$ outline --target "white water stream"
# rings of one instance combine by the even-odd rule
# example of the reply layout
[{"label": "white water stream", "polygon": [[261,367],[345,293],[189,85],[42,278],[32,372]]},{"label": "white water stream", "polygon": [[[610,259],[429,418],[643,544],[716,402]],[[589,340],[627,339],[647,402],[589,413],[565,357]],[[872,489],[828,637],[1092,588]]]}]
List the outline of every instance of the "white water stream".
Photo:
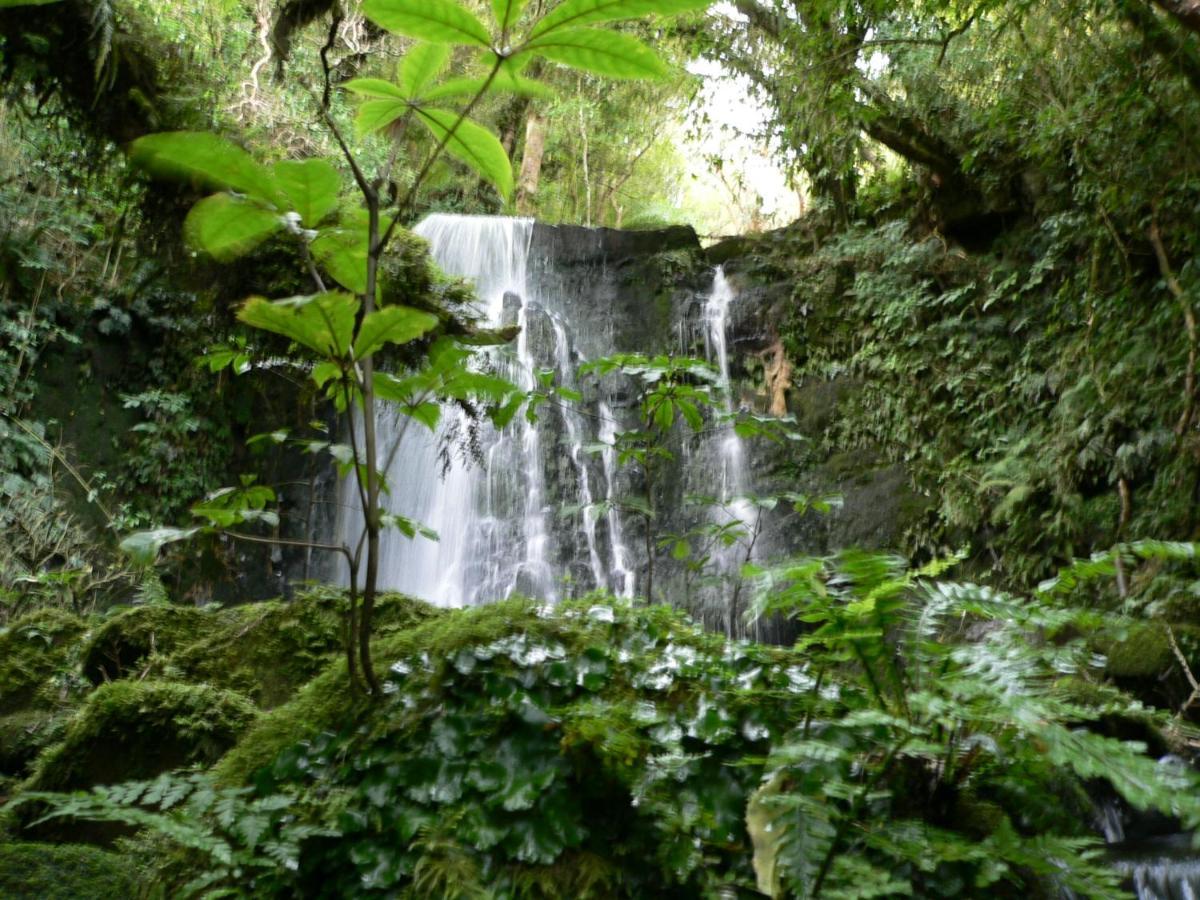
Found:
[{"label": "white water stream", "polygon": [[[616,504],[620,498],[618,462],[611,448],[595,456],[586,452],[587,444],[612,444],[616,432],[633,424],[610,396],[599,396],[584,404],[557,403],[543,406],[534,424],[520,414],[501,432],[484,423],[478,425],[475,461],[452,438],[470,430],[464,414],[447,408],[437,434],[386,409],[380,412],[377,427],[381,460],[397,447],[387,477],[391,492],[385,501],[390,510],[431,527],[441,539],[408,538],[393,530],[384,533],[380,571],[381,588],[401,591],[443,606],[475,605],[519,593],[552,602],[597,586],[629,598],[635,594],[645,562],[627,541],[627,527]],[[530,253],[534,229],[532,220],[434,214],[414,229],[430,243],[431,254],[445,272],[469,279],[476,288],[480,314],[492,325],[517,323],[521,332],[514,345],[490,351],[479,361],[527,390],[535,386],[538,370],[553,370],[555,384],[578,391],[581,355],[574,345],[573,316],[576,298],[550,295],[532,274]],[[731,428],[722,430],[702,454],[720,486],[720,499],[735,518],[750,514],[734,500],[745,492],[742,444]],[[733,409],[727,342],[727,313],[734,294],[720,269],[703,309],[706,343],[721,373],[722,404],[727,413]],[[340,540],[354,545],[363,523],[352,491],[343,490],[345,512],[339,524]],[[554,259],[538,261],[552,271]]]}]

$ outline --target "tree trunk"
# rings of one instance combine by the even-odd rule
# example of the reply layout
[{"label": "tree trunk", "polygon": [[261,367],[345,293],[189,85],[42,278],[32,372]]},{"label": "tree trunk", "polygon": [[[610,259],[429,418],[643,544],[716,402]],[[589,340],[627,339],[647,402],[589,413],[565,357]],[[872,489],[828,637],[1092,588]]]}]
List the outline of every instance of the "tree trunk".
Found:
[{"label": "tree trunk", "polygon": [[545,147],[546,129],[546,121],[535,109],[530,108],[526,117],[525,144],[518,181],[516,203],[518,212],[524,216],[532,212],[534,198],[538,188]]}]

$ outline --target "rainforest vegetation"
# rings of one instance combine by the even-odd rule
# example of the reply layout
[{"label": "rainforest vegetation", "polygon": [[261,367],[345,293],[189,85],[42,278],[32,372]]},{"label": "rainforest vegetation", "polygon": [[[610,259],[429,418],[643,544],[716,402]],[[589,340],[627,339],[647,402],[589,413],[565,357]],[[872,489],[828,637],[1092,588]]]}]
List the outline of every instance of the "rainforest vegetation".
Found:
[{"label": "rainforest vegetation", "polygon": [[[538,898],[1192,897],[1200,884],[1200,384],[1200,6],[1184,0],[0,0],[0,896],[19,898],[329,897]],[[418,433],[437,456],[422,490],[445,497],[453,470],[486,473],[488,490],[518,494],[525,545],[576,548],[475,603],[392,590],[394,542],[434,548],[451,535],[405,513]],[[575,280],[608,304],[570,346],[563,319],[508,291],[492,316],[472,281],[442,270],[418,224],[432,213],[532,218],[529,268],[579,265]]]}]

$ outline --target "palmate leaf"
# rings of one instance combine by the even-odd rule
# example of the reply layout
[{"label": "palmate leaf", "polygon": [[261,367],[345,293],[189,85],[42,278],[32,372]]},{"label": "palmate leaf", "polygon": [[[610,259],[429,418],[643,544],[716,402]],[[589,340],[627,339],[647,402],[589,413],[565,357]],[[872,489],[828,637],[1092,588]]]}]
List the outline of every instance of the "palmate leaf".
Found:
[{"label": "palmate leaf", "polygon": [[283,221],[278,212],[264,207],[259,203],[227,193],[220,193],[201,200],[189,211],[184,224],[185,240],[194,248],[207,253],[220,262],[227,262],[246,254],[283,227]]},{"label": "palmate leaf", "polygon": [[313,158],[301,161],[283,161],[275,164],[273,171],[276,182],[289,209],[299,214],[304,225],[313,228],[336,208],[341,185],[338,171],[327,161]]},{"label": "palmate leaf", "polygon": [[158,176],[194,181],[210,187],[231,189],[265,201],[278,207],[283,204],[272,174],[245,151],[231,142],[213,134],[201,132],[165,132],[140,138],[131,144],[129,154],[132,162]]},{"label": "palmate leaf", "polygon": [[382,79],[374,78],[357,78],[344,83],[342,87],[352,93],[371,98],[398,100],[402,101],[409,99],[409,95],[397,85]]},{"label": "palmate leaf", "polygon": [[367,0],[363,5],[363,14],[385,30],[433,43],[474,45],[490,47],[490,36],[487,29],[472,13],[449,0]]},{"label": "palmate leaf", "polygon": [[458,115],[445,109],[417,109],[418,116],[438,141],[446,141],[446,151],[472,168],[482,177],[494,185],[506,200],[511,196],[513,188],[512,167],[506,152],[498,138],[485,128],[467,119],[460,120]]},{"label": "palmate leaf", "polygon": [[405,100],[385,98],[367,100],[360,105],[355,116],[355,132],[360,137],[389,126],[411,109],[410,101]]},{"label": "palmate leaf", "polygon": [[323,229],[310,246],[311,252],[327,273],[339,284],[358,295],[366,292],[366,272],[367,242],[365,233],[346,228]]},{"label": "palmate leaf", "polygon": [[664,76],[669,70],[665,62],[646,44],[628,35],[591,28],[563,28],[546,33],[532,39],[526,44],[523,52],[533,53],[562,64],[611,78],[658,78]]},{"label": "palmate leaf", "polygon": [[564,27],[577,27],[588,24],[629,19],[651,14],[672,15],[690,11],[704,9],[711,5],[712,0],[567,0],[538,22],[530,31],[531,38]]},{"label": "palmate leaf", "polygon": [[459,78],[446,81],[429,90],[421,99],[430,101],[456,97],[469,97],[478,94],[487,86],[489,90],[499,93],[503,92],[541,99],[552,99],[556,94],[549,86],[537,81],[520,77],[502,68],[493,79],[490,85],[483,78]]},{"label": "palmate leaf", "polygon": [[427,44],[418,44],[406,54],[399,68],[398,75],[399,88],[404,96],[411,99],[420,96],[425,89],[445,67],[451,55],[451,48],[443,44]]},{"label": "palmate leaf", "polygon": [[300,296],[278,301],[270,301],[260,297],[253,297],[244,304],[237,318],[246,325],[282,335],[326,357],[344,357],[349,351],[355,320],[360,304],[355,296],[341,292],[327,292],[306,296]]},{"label": "palmate leaf", "polygon": [[405,306],[395,305],[379,309],[364,317],[354,344],[354,355],[356,359],[361,359],[390,343],[402,344],[413,340],[425,334],[438,324],[438,319],[435,315]]},{"label": "palmate leaf", "polygon": [[498,26],[502,31],[510,29],[519,19],[526,4],[526,0],[492,0],[493,13]]}]

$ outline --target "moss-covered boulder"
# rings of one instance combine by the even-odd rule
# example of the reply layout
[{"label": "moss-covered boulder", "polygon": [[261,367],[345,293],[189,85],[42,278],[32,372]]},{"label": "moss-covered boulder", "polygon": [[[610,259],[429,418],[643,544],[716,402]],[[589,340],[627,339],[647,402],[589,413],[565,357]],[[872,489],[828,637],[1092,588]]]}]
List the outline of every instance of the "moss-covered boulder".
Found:
[{"label": "moss-covered boulder", "polygon": [[34,709],[30,709],[0,716],[0,776],[24,776],[29,765],[40,752],[56,740],[61,738],[69,713]]},{"label": "moss-covered boulder", "polygon": [[154,654],[167,654],[200,638],[213,621],[213,613],[199,608],[168,605],[147,605],[128,609],[114,615],[93,631],[82,651],[81,665],[84,676],[96,685],[138,673],[138,666]]},{"label": "moss-covered boulder", "polygon": [[[232,608],[216,614],[202,636],[169,656],[166,673],[186,680],[205,682],[241,692],[264,708],[272,708],[288,700],[298,688],[322,671],[343,646],[343,598],[340,591],[305,594],[293,601],[273,601]],[[382,634],[410,628],[438,614],[431,605],[393,593],[380,598],[375,619],[376,632]]]},{"label": "moss-covered boulder", "polygon": [[[84,676],[95,685],[124,678],[152,676],[191,682],[203,682],[244,694],[265,708],[275,707],[292,696],[297,688],[324,669],[344,645],[344,616],[347,603],[344,590],[325,588],[305,593],[290,601],[279,600],[228,607],[143,606],[122,611],[94,630],[82,651],[81,667]],[[425,603],[396,594],[380,596],[374,624],[378,635],[406,629],[437,615],[437,609]]]},{"label": "moss-covered boulder", "polygon": [[149,777],[191,764],[211,764],[223,755],[257,716],[254,705],[244,696],[209,686],[154,680],[142,682],[126,680],[103,685],[91,694],[66,727],[62,740],[45,751],[38,759],[26,787],[33,790],[71,790]]},{"label": "moss-covered boulder", "polygon": [[22,616],[0,631],[0,715],[13,712],[34,704],[41,693],[42,706],[51,703],[54,692],[51,682],[55,675],[69,668],[76,641],[87,629],[84,620],[65,610],[46,608]]},{"label": "moss-covered boulder", "polygon": [[0,844],[0,896],[10,900],[127,900],[140,895],[139,884],[130,866],[118,855],[85,845],[29,843]]}]

